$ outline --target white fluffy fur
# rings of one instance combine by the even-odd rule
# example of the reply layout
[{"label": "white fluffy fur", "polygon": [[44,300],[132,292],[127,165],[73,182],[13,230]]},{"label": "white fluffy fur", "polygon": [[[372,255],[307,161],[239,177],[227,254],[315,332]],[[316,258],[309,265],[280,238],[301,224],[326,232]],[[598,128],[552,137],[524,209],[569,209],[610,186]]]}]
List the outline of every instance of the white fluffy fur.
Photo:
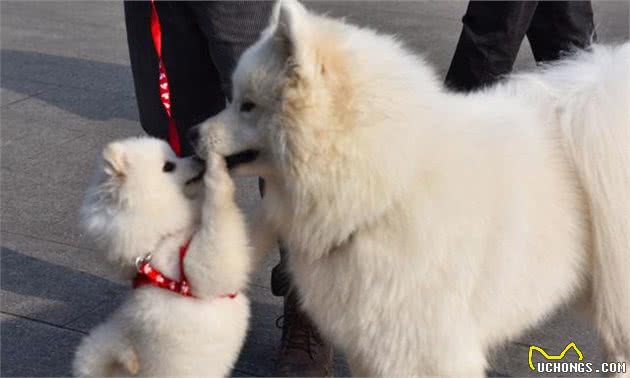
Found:
[{"label": "white fluffy fur", "polygon": [[[492,88],[465,96],[445,91],[426,62],[411,53],[394,38],[310,13],[295,1],[278,4],[270,25],[259,41],[243,54],[234,76],[233,104],[223,112],[203,123],[201,149],[206,145],[227,156],[248,149],[259,150],[259,159],[236,168],[243,175],[263,175],[268,183],[262,207],[269,230],[258,230],[258,249],[268,249],[269,233],[278,233],[288,246],[290,269],[305,307],[324,334],[346,352],[354,374],[388,376],[484,376],[487,350],[537,324],[561,305],[585,302],[607,348],[609,361],[630,361],[630,136],[630,44],[614,47],[599,46],[535,73],[518,76]],[[255,102],[252,111],[240,111],[241,102]]]},{"label": "white fluffy fur", "polygon": [[[179,280],[179,246],[193,238],[183,264],[195,298],[189,298],[151,286],[144,286],[133,291],[122,306],[105,322],[97,327],[83,340],[76,353],[73,367],[75,376],[225,376],[229,374],[241,348],[246,332],[249,314],[249,301],[241,291],[245,288],[250,263],[245,223],[233,199],[234,187],[221,158],[211,153],[207,171],[203,177],[205,189],[198,182],[186,182],[202,173],[202,167],[193,160],[177,158],[165,142],[150,138],[136,138],[112,143],[105,148],[96,183],[90,188],[83,207],[83,224],[89,233],[95,237],[106,252],[108,262],[130,280],[134,274],[134,258],[152,252],[152,265],[168,276]],[[163,172],[165,161],[175,162],[176,168],[171,172]],[[222,294],[241,292],[235,299],[217,297]]]}]

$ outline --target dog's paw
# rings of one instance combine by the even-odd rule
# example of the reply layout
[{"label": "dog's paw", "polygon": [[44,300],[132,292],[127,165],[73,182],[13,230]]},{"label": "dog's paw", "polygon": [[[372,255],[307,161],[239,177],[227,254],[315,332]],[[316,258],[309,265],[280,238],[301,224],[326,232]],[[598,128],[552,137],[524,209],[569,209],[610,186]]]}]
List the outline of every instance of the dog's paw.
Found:
[{"label": "dog's paw", "polygon": [[133,349],[133,348],[129,347],[122,351],[119,356],[119,362],[129,374],[133,376],[137,375],[140,371],[140,362],[137,355]]},{"label": "dog's paw", "polygon": [[225,160],[222,156],[214,152],[210,152],[208,155],[206,172],[204,178],[205,184],[209,192],[222,197],[225,196],[230,196],[234,193],[235,189],[234,183],[228,172]]}]

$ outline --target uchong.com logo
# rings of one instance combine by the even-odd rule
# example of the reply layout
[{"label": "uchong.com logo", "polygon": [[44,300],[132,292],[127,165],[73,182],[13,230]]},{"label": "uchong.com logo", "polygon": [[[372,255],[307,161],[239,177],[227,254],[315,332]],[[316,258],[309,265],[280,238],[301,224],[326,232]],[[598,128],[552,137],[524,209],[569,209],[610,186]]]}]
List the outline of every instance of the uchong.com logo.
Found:
[{"label": "uchong.com logo", "polygon": [[[549,373],[553,374],[564,373],[593,373],[622,374],[626,372],[626,362],[605,362],[598,364],[591,362],[585,362],[583,353],[574,342],[570,342],[559,355],[550,355],[541,347],[534,345],[529,346],[528,360],[531,370],[541,373]],[[542,357],[542,361],[534,363],[533,356],[535,351],[539,353]],[[572,350],[576,353],[577,359],[571,357],[567,357],[567,353]]]}]

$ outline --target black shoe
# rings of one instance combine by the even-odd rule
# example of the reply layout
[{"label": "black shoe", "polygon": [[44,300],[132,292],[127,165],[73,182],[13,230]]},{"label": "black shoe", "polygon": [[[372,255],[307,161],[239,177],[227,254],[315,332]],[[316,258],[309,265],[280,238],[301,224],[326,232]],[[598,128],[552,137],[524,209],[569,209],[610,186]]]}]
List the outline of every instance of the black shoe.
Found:
[{"label": "black shoe", "polygon": [[285,296],[284,305],[284,314],[277,319],[276,325],[282,328],[282,343],[276,363],[275,375],[283,377],[331,377],[333,372],[333,351],[331,346],[322,339],[308,316],[299,309],[296,294],[292,292]]}]

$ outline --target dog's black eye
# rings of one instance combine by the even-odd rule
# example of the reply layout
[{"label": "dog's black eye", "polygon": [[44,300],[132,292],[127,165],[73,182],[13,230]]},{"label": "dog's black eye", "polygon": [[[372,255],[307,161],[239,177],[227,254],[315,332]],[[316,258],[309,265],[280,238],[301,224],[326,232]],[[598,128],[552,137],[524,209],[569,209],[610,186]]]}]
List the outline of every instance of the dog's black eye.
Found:
[{"label": "dog's black eye", "polygon": [[174,163],[170,161],[165,162],[165,163],[163,167],[163,172],[172,172],[176,167],[175,163]]},{"label": "dog's black eye", "polygon": [[240,109],[241,112],[249,112],[255,108],[256,104],[253,104],[255,103],[248,101],[246,101],[242,103]]}]

